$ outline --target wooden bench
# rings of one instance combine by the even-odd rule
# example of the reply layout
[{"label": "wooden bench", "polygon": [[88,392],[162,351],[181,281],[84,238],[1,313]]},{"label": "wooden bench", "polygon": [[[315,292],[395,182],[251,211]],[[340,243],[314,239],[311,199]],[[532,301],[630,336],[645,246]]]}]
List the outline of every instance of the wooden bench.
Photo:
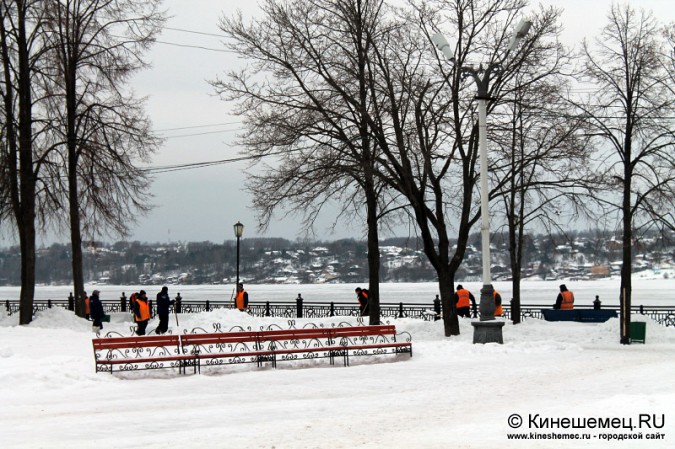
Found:
[{"label": "wooden bench", "polygon": [[179,371],[184,370],[185,364],[192,358],[183,354],[179,335],[159,335],[153,336],[116,337],[108,338],[96,338],[92,340],[96,367],[96,372],[113,372],[115,367],[120,371],[167,368],[178,367]]},{"label": "wooden bench", "polygon": [[336,328],[336,338],[340,339],[338,344],[346,349],[345,361],[345,365],[349,367],[349,357],[407,353],[412,357],[412,347],[411,336],[405,332],[407,336],[406,341],[397,341],[397,335],[402,336],[405,334],[397,334],[394,325],[378,325],[374,326],[367,326]]},{"label": "wooden bench", "polygon": [[221,365],[227,363],[256,363],[260,367],[263,361],[270,360],[270,351],[261,350],[259,332],[244,332],[206,333],[200,333],[186,334],[181,336],[183,354],[192,358],[186,364],[194,366],[195,372],[201,372],[201,364],[203,360],[206,365]]},{"label": "wooden bench", "polygon": [[395,326],[390,325],[315,328],[263,331],[260,335],[260,347],[264,348],[271,352],[270,357],[275,368],[278,361],[287,361],[303,359],[328,358],[332,366],[337,358],[342,357],[344,366],[349,366],[349,357],[360,356],[372,356],[390,354],[409,353],[412,357],[412,348],[411,337],[407,334],[407,341],[397,341]]},{"label": "wooden bench", "polygon": [[331,366],[335,364],[335,357],[344,357],[344,348],[337,346],[335,340],[335,328],[306,328],[302,329],[272,330],[259,332],[259,339],[260,347],[265,348],[268,354],[268,360],[272,362],[273,367],[277,367],[277,361],[289,361],[301,359],[329,358]]},{"label": "wooden bench", "polygon": [[[93,339],[96,362],[96,371],[113,371],[113,366],[119,366],[118,371],[178,367],[180,372],[186,373],[186,368],[192,366],[195,373],[201,372],[202,363],[206,366],[246,363],[255,363],[260,366],[269,361],[276,369],[278,361],[308,360],[327,357],[334,366],[336,358],[342,358],[344,366],[349,366],[349,357],[409,353],[412,358],[412,345],[409,333],[397,334],[394,325],[380,325],[376,326],[334,327],[327,328],[315,327],[300,329],[211,333],[194,333],[190,334]],[[407,335],[406,341],[397,341],[397,335]]]},{"label": "wooden bench", "polygon": [[577,309],[569,310],[547,309],[541,309],[541,313],[546,321],[563,321],[588,322],[598,323],[605,322],[611,318],[616,318],[618,313],[614,310],[600,309],[601,310],[589,309]]}]

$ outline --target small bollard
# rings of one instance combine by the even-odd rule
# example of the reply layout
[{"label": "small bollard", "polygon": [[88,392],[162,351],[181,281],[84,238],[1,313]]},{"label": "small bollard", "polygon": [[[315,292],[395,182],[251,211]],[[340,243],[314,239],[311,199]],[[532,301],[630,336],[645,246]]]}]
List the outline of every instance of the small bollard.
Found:
[{"label": "small bollard", "polygon": [[71,292],[68,298],[68,310],[70,311],[74,311],[74,297],[72,292]]},{"label": "small bollard", "polygon": [[175,313],[177,314],[182,312],[182,298],[180,294],[181,293],[177,293],[175,300]]},{"label": "small bollard", "polygon": [[51,299],[48,299],[47,302],[47,306],[50,310],[52,307],[52,303]]},{"label": "small bollard", "polygon": [[596,295],[595,299],[593,302],[594,310],[600,310],[601,308],[601,302],[599,299],[599,295]]},{"label": "small bollard", "polygon": [[127,310],[127,300],[124,292],[122,292],[122,294],[120,298],[120,308],[121,312],[126,312]]},{"label": "small bollard", "polygon": [[210,301],[208,300],[206,300],[205,305],[205,311],[210,311]]},{"label": "small bollard", "polygon": [[265,315],[266,317],[270,317],[271,315],[270,306],[270,302],[268,301],[266,301],[265,310]]},{"label": "small bollard", "polygon": [[302,318],[303,316],[303,299],[299,293],[297,298],[296,298],[297,318]]},{"label": "small bollard", "polygon": [[435,315],[434,321],[437,321],[441,319],[441,302],[438,293],[433,301]]},{"label": "small bollard", "polygon": [[399,311],[398,318],[402,318],[404,317],[403,308],[403,304],[401,301],[399,304]]},{"label": "small bollard", "polygon": [[334,302],[331,301],[330,306],[330,317],[334,317],[335,315],[335,307]]}]

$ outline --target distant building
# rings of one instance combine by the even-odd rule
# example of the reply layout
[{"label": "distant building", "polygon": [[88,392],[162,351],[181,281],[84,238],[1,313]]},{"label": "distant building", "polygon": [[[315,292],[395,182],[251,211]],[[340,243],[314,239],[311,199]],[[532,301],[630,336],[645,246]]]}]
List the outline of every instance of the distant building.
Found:
[{"label": "distant building", "polygon": [[596,265],[591,267],[591,276],[594,278],[600,278],[609,277],[610,275],[610,267],[607,265]]}]

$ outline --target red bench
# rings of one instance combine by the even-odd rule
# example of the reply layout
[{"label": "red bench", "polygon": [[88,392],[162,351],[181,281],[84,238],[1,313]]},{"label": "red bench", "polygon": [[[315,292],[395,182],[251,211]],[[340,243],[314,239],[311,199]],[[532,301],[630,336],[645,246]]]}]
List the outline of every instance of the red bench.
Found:
[{"label": "red bench", "polygon": [[108,338],[96,338],[92,340],[96,367],[96,372],[113,372],[115,367],[120,371],[151,369],[175,367],[182,369],[184,362],[189,360],[190,356],[184,356],[181,345],[179,335],[158,335],[153,336],[116,337]]},{"label": "red bench", "polygon": [[[412,358],[412,346],[411,337],[408,333],[402,334],[397,334],[394,325],[377,325],[375,326],[364,326],[356,327],[336,328],[336,338],[339,338],[338,344],[346,348],[345,365],[349,367],[349,357],[391,354],[409,353]],[[407,335],[406,341],[397,341],[397,335]]]},{"label": "red bench", "polygon": [[197,333],[181,335],[182,353],[191,357],[187,365],[193,365],[196,372],[201,370],[201,362],[205,361],[205,365],[223,365],[228,359],[230,363],[255,363],[259,366],[270,357],[270,352],[261,350],[259,343],[259,332],[244,332],[208,333]]},{"label": "red bench", "polygon": [[255,363],[259,366],[269,361],[275,369],[278,361],[308,360],[328,357],[332,366],[337,358],[341,357],[345,366],[349,366],[349,357],[409,353],[412,357],[412,342],[408,333],[405,341],[398,341],[394,325],[379,325],[377,326],[333,327],[328,328],[314,327],[300,329],[211,333],[93,339],[97,371],[113,371],[113,366],[120,365],[119,371],[127,370],[177,367],[183,372],[192,365],[195,372],[201,372],[202,362],[206,366],[245,363]]}]

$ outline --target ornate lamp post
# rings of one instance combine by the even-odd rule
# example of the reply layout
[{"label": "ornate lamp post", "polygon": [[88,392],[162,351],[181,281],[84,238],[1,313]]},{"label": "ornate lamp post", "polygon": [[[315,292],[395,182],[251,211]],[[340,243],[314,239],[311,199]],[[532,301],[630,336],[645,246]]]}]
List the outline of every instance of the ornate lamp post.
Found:
[{"label": "ornate lamp post", "polygon": [[235,292],[237,292],[238,286],[240,282],[239,274],[240,258],[240,239],[243,234],[244,225],[238,221],[234,226],[234,232],[237,240],[236,261],[236,279]]},{"label": "ornate lamp post", "polygon": [[[474,327],[474,343],[487,343],[492,342],[503,343],[502,330],[504,322],[496,321],[494,317],[495,304],[493,295],[494,289],[491,283],[489,235],[489,206],[488,199],[489,195],[487,173],[487,136],[486,113],[487,102],[489,98],[489,82],[493,74],[498,74],[501,69],[501,63],[490,63],[486,69],[481,64],[478,69],[471,66],[460,66],[459,69],[464,77],[472,77],[477,87],[477,95],[479,114],[479,149],[480,171],[481,208],[482,277],[483,283],[480,300],[480,321],[471,323]],[[518,26],[514,35],[510,41],[506,56],[515,49],[522,38],[527,34],[532,23],[523,19]],[[453,52],[448,42],[442,34],[438,33],[431,37],[432,41],[448,60],[454,64],[455,60]]]}]

